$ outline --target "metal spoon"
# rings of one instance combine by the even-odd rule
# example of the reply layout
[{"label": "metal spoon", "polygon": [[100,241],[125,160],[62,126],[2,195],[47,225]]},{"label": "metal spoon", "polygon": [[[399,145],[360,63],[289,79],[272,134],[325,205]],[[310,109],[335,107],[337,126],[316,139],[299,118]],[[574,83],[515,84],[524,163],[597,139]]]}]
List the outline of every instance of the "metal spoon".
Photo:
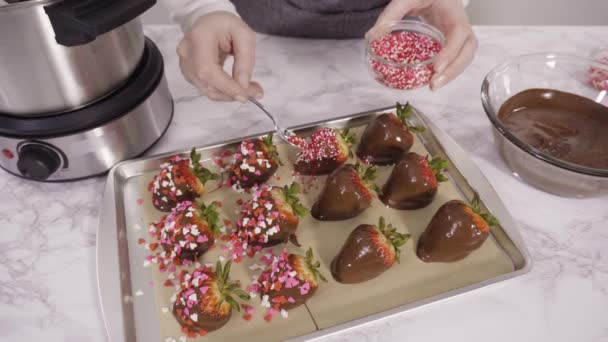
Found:
[{"label": "metal spoon", "polygon": [[300,138],[292,131],[279,126],[274,116],[259,102],[253,97],[249,96],[248,99],[266,114],[272,121],[275,127],[275,130],[284,141],[297,148],[303,148],[302,144],[295,143],[298,141],[304,141]]}]

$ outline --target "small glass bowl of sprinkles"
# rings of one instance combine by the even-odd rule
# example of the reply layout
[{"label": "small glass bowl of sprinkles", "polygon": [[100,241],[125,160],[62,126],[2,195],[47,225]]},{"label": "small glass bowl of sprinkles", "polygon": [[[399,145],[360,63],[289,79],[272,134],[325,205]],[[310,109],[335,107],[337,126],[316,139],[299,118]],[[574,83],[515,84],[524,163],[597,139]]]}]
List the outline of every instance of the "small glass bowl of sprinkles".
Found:
[{"label": "small glass bowl of sprinkles", "polygon": [[[604,68],[595,67],[591,66],[589,70],[588,78],[590,85],[598,90],[603,91],[608,91],[608,71]],[[603,63],[608,64],[608,46],[596,49],[591,55],[591,58],[599,62]]]},{"label": "small glass bowl of sprinkles", "polygon": [[366,38],[366,60],[370,71],[375,80],[387,87],[400,90],[410,90],[428,85],[433,74],[433,63],[436,55],[441,49],[445,42],[445,36],[433,26],[422,22],[411,20],[402,20],[385,23],[380,36]]}]

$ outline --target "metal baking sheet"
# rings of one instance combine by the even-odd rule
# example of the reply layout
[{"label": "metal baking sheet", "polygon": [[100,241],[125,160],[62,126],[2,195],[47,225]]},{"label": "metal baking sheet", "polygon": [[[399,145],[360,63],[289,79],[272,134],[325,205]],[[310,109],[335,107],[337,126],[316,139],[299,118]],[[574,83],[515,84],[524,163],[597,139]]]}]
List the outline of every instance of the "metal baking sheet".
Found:
[{"label": "metal baking sheet", "polygon": [[[299,228],[300,242],[312,244],[323,265],[323,271],[330,280],[330,284],[321,284],[318,292],[303,309],[291,311],[289,319],[264,325],[249,325],[234,315],[229,325],[204,337],[204,340],[215,341],[239,340],[239,332],[228,334],[228,328],[233,330],[243,326],[243,334],[260,336],[264,340],[282,340],[288,338],[294,341],[301,341],[336,333],[360,325],[387,318],[422,306],[476,290],[527,273],[531,267],[531,259],[513,220],[492,187],[467,154],[448,136],[418,111],[414,110],[411,124],[427,127],[426,131],[416,134],[415,152],[441,156],[450,161],[448,172],[449,182],[443,191],[449,198],[441,198],[442,189],[431,207],[416,214],[399,212],[403,220],[428,221],[439,205],[455,196],[470,201],[476,191],[481,197],[483,206],[501,221],[501,226],[491,228],[491,235],[477,257],[473,254],[462,262],[447,264],[423,264],[414,256],[414,247],[423,225],[407,225],[413,240],[405,246],[400,264],[376,279],[377,284],[364,283],[350,286],[347,290],[352,294],[348,297],[338,296],[345,288],[331,279],[328,268],[332,255],[324,249],[330,244],[336,254],[347,234],[362,220],[376,222],[377,213],[370,209],[355,221],[348,223],[351,228],[333,231],[337,233],[319,238],[315,234],[314,220],[303,220]],[[150,221],[160,217],[160,213],[151,214],[149,210],[135,204],[136,199],[149,197],[144,186],[168,157],[177,154],[187,155],[188,151],[175,152],[124,162],[114,167],[109,175],[99,220],[97,246],[97,271],[100,300],[107,331],[111,341],[164,341],[167,337],[167,320],[173,317],[161,314],[159,308],[169,304],[162,303],[164,294],[162,290],[149,285],[157,276],[151,268],[142,268],[142,262],[147,252],[137,244],[142,233],[132,228],[137,225],[145,231]],[[362,130],[377,114],[394,110],[394,106],[294,128],[300,134],[306,135],[321,126]],[[220,151],[235,147],[243,140],[251,136],[197,148],[207,162]],[[355,302],[355,293],[367,287],[375,290],[360,292],[367,297]],[[381,299],[383,291],[393,294],[391,303],[384,303]],[[407,281],[397,276],[402,270],[407,270]],[[392,220],[401,218],[393,211]],[[251,305],[256,306],[257,299],[252,299]],[[284,329],[291,325],[299,329]],[[380,178],[389,172],[386,168]],[[272,334],[268,331],[263,330],[274,328]]]}]

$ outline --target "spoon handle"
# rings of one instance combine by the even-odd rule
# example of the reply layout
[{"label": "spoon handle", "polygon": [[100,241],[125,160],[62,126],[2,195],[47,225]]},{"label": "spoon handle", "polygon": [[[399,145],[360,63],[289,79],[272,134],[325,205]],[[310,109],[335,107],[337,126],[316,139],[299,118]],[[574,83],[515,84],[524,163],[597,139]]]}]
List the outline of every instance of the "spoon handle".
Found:
[{"label": "spoon handle", "polygon": [[274,125],[276,131],[280,136],[280,137],[291,145],[300,148],[302,147],[293,142],[291,138],[297,135],[293,132],[278,125],[278,124],[274,116],[258,101],[249,95],[248,99],[267,115],[272,121]]}]

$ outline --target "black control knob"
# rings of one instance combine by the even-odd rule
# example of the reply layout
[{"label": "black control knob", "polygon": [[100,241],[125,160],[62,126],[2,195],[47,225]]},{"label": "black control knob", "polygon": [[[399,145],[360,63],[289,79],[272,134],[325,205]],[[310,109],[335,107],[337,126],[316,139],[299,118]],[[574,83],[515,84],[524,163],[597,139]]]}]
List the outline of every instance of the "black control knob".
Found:
[{"label": "black control knob", "polygon": [[56,151],[44,145],[38,144],[29,144],[22,147],[19,151],[19,158],[17,164],[18,169],[23,176],[30,179],[41,181],[48,179],[61,165],[61,157]]}]

